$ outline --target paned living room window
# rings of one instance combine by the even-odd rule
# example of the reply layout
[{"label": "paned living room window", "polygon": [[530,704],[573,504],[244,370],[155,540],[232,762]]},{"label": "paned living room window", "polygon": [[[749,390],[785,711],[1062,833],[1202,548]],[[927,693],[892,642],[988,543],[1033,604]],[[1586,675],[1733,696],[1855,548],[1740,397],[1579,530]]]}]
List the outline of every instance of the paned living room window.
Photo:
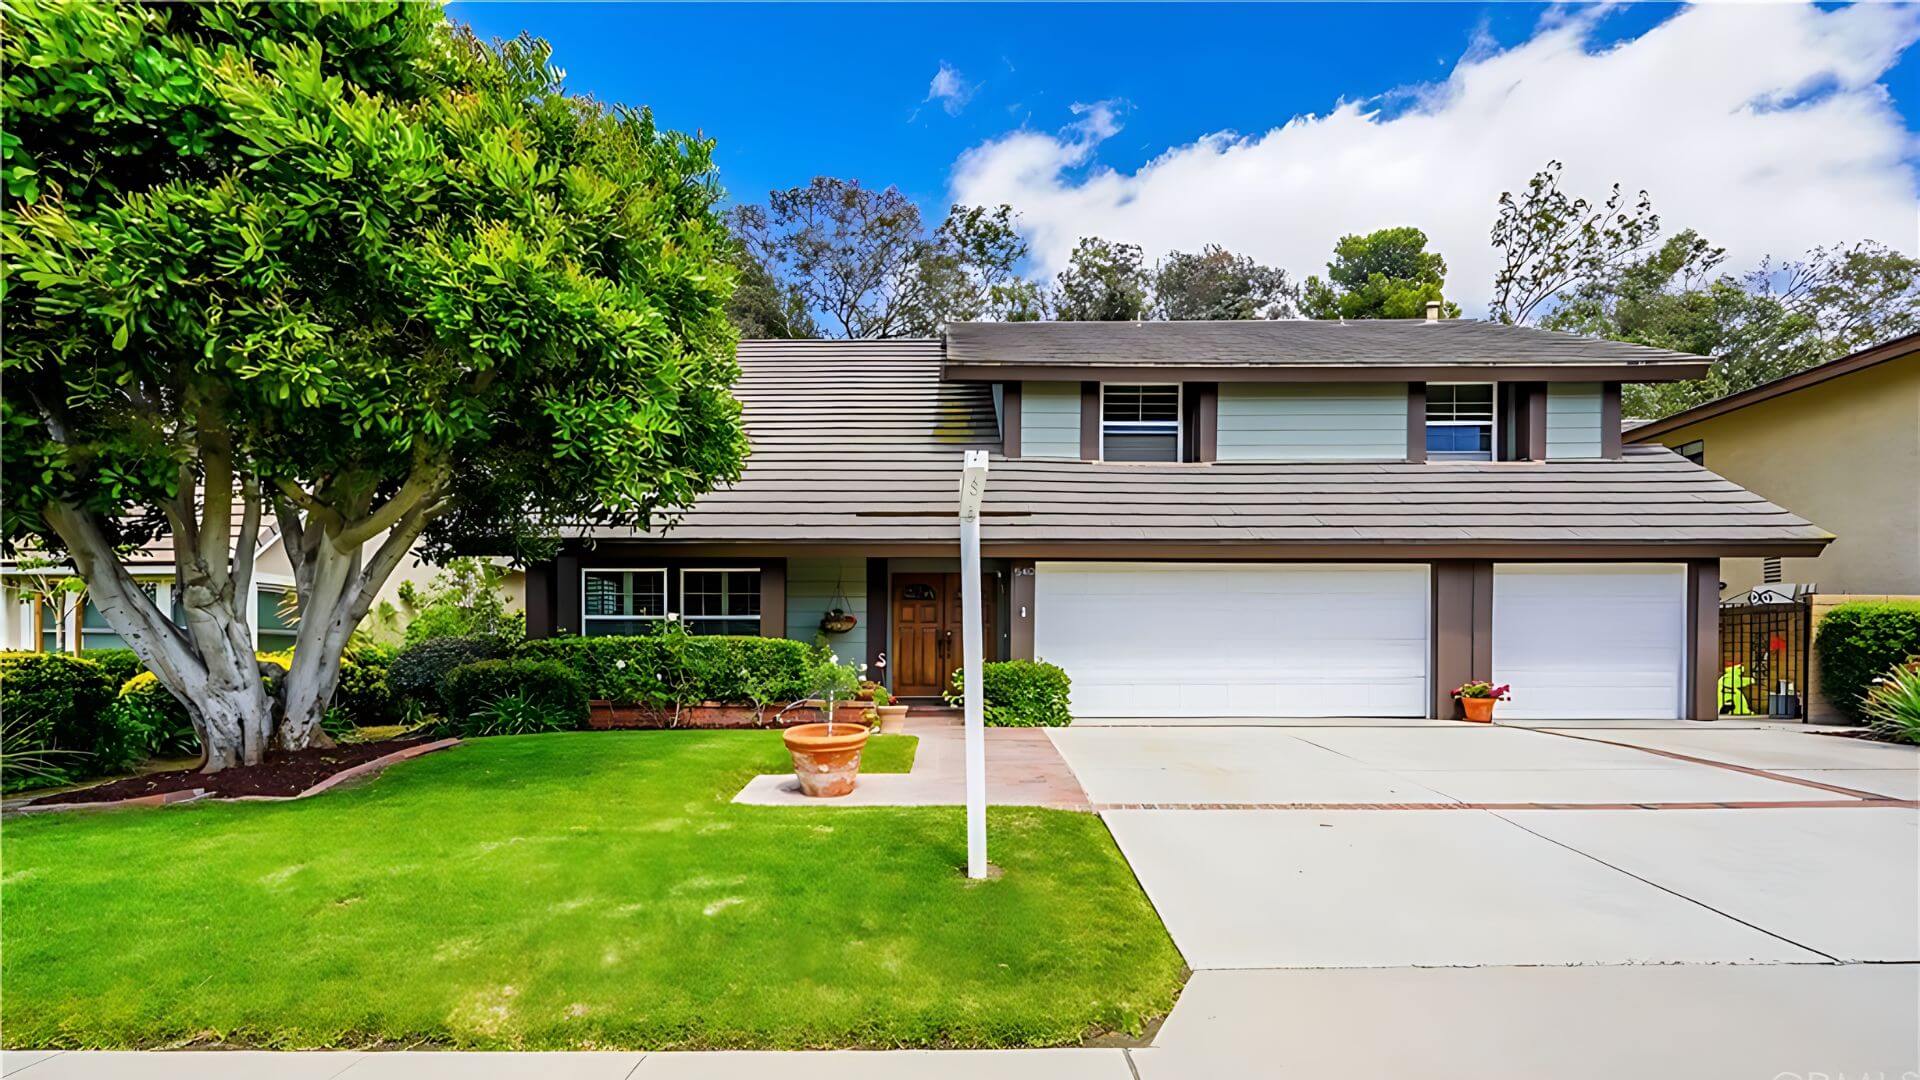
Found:
[{"label": "paned living room window", "polygon": [[759,634],[760,608],[760,575],[757,569],[687,569],[682,571],[681,602],[683,623],[688,632],[694,634],[751,636]]},{"label": "paned living room window", "polygon": [[582,634],[588,636],[647,634],[667,615],[666,591],[667,573],[665,569],[589,569],[583,571],[583,609]]},{"label": "paned living room window", "polygon": [[1180,384],[1103,384],[1102,389],[1101,459],[1106,461],[1171,462],[1180,461]]}]

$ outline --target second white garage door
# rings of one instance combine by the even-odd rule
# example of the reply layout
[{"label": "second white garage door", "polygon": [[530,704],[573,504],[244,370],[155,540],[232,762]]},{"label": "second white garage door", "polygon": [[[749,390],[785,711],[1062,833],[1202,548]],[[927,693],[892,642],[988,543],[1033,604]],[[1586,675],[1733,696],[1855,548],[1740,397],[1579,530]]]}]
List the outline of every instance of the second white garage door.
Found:
[{"label": "second white garage door", "polygon": [[1492,678],[1512,685],[1512,700],[1498,707],[1499,716],[1510,719],[1664,719],[1680,717],[1683,679],[1686,575],[1682,564],[1600,564],[1583,566],[1499,564],[1494,567]]},{"label": "second white garage door", "polygon": [[1151,717],[1426,716],[1429,700],[1427,687],[1430,580],[1426,565],[1315,565],[1043,562],[1036,565],[1035,656],[1062,666],[1072,678],[1072,702],[1076,717]]}]

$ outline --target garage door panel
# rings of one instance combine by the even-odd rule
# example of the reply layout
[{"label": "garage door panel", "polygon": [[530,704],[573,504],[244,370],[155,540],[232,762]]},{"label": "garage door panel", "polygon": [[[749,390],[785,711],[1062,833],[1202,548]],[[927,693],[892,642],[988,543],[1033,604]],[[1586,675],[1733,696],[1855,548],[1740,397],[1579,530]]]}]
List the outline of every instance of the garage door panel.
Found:
[{"label": "garage door panel", "polygon": [[1426,566],[1219,564],[1040,563],[1036,568],[1035,655],[1062,665],[1073,679],[1073,709],[1080,716],[1178,717],[1391,715],[1424,717],[1427,707],[1426,671],[1429,582]]},{"label": "garage door panel", "polygon": [[1685,570],[1681,564],[1542,565],[1511,564],[1495,566],[1493,618],[1493,680],[1513,685],[1513,700],[1499,707],[1502,716],[1517,719],[1588,718],[1653,719],[1681,716],[1684,656]]}]

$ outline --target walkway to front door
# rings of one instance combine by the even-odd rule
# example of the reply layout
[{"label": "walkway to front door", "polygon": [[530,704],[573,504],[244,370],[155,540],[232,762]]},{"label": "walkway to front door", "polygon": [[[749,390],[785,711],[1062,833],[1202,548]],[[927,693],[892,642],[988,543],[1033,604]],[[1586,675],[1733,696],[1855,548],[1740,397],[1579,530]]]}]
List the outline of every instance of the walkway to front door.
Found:
[{"label": "walkway to front door", "polygon": [[[938,697],[949,686],[952,673],[961,666],[963,607],[959,573],[901,573],[891,578],[893,693],[901,697]],[[994,626],[996,606],[991,575],[983,576],[986,659],[996,659]]]}]

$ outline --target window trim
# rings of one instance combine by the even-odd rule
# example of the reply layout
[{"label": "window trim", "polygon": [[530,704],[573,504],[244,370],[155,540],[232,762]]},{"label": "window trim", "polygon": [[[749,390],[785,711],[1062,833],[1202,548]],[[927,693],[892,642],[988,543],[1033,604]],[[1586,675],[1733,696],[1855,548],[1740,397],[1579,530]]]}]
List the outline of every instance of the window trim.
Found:
[{"label": "window trim", "polygon": [[[580,604],[581,632],[584,637],[589,621],[630,621],[635,620],[666,621],[672,614],[668,587],[670,583],[668,568],[663,566],[596,566],[580,568]],[[586,592],[586,576],[593,573],[639,573],[658,574],[660,578],[663,610],[662,615],[591,615],[587,613]]]},{"label": "window trim", "polygon": [[[1500,383],[1496,381],[1448,381],[1427,383],[1428,391],[1422,430],[1423,442],[1426,429],[1435,426],[1462,427],[1479,427],[1484,423],[1489,433],[1489,448],[1487,461],[1500,461],[1501,437],[1499,398]],[[1486,386],[1490,388],[1489,417],[1488,421],[1433,420],[1431,409],[1432,399],[1431,388],[1436,386]],[[1483,459],[1442,456],[1437,459],[1443,461],[1478,461]],[[1426,454],[1429,461],[1435,460],[1433,451],[1429,449]]]},{"label": "window trim", "polygon": [[712,620],[745,623],[749,622],[754,626],[753,634],[744,636],[759,636],[764,612],[751,615],[692,615],[687,611],[685,578],[688,573],[717,573],[724,574],[751,573],[757,575],[762,574],[762,566],[746,566],[716,567],[689,566],[680,568],[680,611],[677,617],[684,627],[689,619]]},{"label": "window trim", "polygon": [[[1184,425],[1184,382],[1110,382],[1102,381],[1099,385],[1098,403],[1099,419],[1098,461],[1106,462],[1107,421],[1105,417],[1105,403],[1108,386],[1135,387],[1173,387],[1175,391],[1175,410],[1173,434],[1175,455],[1171,462],[1120,462],[1124,464],[1154,464],[1179,463],[1184,461],[1185,430]],[[1140,421],[1115,421],[1112,423],[1143,423]],[[1146,423],[1163,423],[1156,421],[1147,421]]]}]

